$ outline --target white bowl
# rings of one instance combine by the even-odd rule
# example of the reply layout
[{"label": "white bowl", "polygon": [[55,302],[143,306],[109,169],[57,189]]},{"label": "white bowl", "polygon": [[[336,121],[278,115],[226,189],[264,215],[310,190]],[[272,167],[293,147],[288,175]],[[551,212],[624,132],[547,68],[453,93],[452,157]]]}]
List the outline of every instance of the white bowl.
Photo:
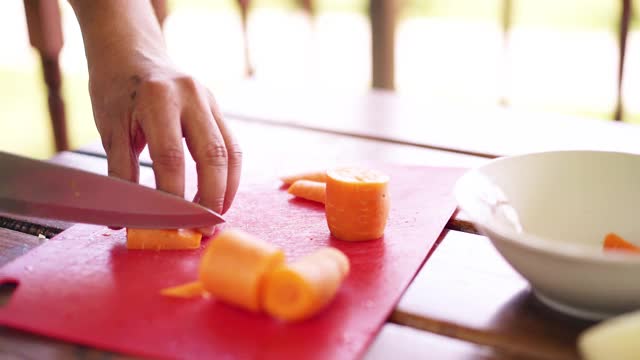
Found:
[{"label": "white bowl", "polygon": [[[603,251],[603,239],[607,233],[614,232],[631,242],[640,245],[640,155],[599,151],[554,151],[499,158],[466,173],[456,184],[455,195],[461,210],[465,212],[481,233],[487,236],[506,261],[529,282],[535,295],[544,303],[557,310],[579,317],[598,320],[640,308],[640,254],[612,253]],[[488,179],[501,190],[519,219],[523,231],[513,226],[512,215],[501,201],[492,201],[484,179]]]}]

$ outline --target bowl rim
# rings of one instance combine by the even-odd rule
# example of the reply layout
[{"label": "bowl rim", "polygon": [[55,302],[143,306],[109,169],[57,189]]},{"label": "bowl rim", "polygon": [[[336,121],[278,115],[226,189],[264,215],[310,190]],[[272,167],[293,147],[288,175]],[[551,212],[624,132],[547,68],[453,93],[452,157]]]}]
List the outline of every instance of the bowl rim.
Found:
[{"label": "bowl rim", "polygon": [[519,234],[502,226],[498,226],[494,223],[483,223],[474,211],[469,211],[468,202],[468,190],[465,185],[470,177],[482,173],[482,169],[501,162],[510,161],[533,156],[575,153],[585,154],[594,153],[629,156],[640,158],[640,154],[636,154],[628,152],[600,150],[550,150],[546,151],[531,152],[514,155],[502,156],[488,161],[478,166],[469,169],[456,181],[453,192],[459,209],[466,214],[482,234],[488,237],[492,243],[497,240],[486,232],[492,232],[501,237],[500,241],[504,241],[539,252],[554,256],[558,256],[574,260],[578,260],[596,263],[602,263],[624,265],[640,265],[640,254],[620,252],[606,252],[598,248],[577,243],[559,242],[537,236],[533,234]]}]

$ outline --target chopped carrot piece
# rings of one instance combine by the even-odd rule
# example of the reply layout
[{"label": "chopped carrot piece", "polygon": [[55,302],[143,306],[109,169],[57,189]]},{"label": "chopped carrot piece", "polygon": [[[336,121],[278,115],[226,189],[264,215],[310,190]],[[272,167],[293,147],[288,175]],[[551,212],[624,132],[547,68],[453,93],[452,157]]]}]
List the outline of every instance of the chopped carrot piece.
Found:
[{"label": "chopped carrot piece", "polygon": [[389,211],[390,204],[388,189],[389,176],[376,171],[356,168],[342,168],[327,171],[326,196],[325,204],[327,223],[332,235],[339,239],[349,241],[360,241],[377,239],[383,236]]},{"label": "chopped carrot piece", "polygon": [[284,263],[285,256],[283,251],[277,247],[240,230],[229,229],[223,231],[211,240],[202,258],[199,270],[199,279],[202,283],[205,290],[215,297],[227,303],[256,312],[260,311],[260,295],[265,275],[273,269]]},{"label": "chopped carrot piece", "polygon": [[307,180],[321,182],[326,182],[326,171],[321,171],[307,172],[292,174],[293,175],[284,176],[280,178],[284,184],[289,185],[293,184],[296,180]]},{"label": "chopped carrot piece", "polygon": [[129,228],[126,230],[127,236],[126,245],[128,249],[135,250],[172,250],[195,249],[199,248],[201,243],[202,233],[189,229],[133,229]]},{"label": "chopped carrot piece", "polygon": [[268,274],[265,283],[263,302],[263,306],[266,312],[276,318],[286,321],[298,321],[310,318],[326,307],[333,299],[349,271],[349,261],[343,253],[334,248],[322,248],[290,264],[280,266]]},{"label": "chopped carrot piece", "polygon": [[321,203],[324,203],[325,201],[326,184],[322,182],[307,180],[297,180],[288,188],[288,192],[293,195],[297,197]]},{"label": "chopped carrot piece", "polygon": [[172,297],[184,298],[188,299],[196,297],[205,295],[207,293],[200,281],[194,281],[185,284],[167,288],[161,290],[161,294],[165,296]]},{"label": "chopped carrot piece", "polygon": [[618,235],[614,233],[608,233],[605,237],[603,246],[604,250],[614,250],[635,252],[640,253],[640,247],[637,246],[627,241]]}]

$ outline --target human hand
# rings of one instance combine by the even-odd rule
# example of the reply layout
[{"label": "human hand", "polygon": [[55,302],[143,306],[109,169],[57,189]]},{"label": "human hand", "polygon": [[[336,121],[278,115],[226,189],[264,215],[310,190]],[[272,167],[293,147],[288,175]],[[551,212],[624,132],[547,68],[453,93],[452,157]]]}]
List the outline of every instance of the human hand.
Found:
[{"label": "human hand", "polygon": [[[89,87],[95,120],[108,160],[109,175],[137,182],[139,177],[138,156],[148,143],[157,188],[183,197],[185,189],[184,170],[185,165],[182,137],[186,139],[187,146],[196,163],[198,179],[198,194],[194,200],[219,213],[227,212],[233,200],[240,180],[242,155],[240,149],[226,125],[213,96],[207,89],[189,76],[179,72],[169,59],[164,43],[162,32],[150,2],[122,0],[97,1],[69,0],[75,12],[82,32],[89,73]],[[213,228],[201,229],[204,234],[212,234]]]},{"label": "human hand", "polygon": [[[186,139],[188,149],[196,163],[198,183],[198,193],[194,200],[218,213],[224,213],[229,209],[237,190],[240,179],[242,155],[240,149],[227,126],[211,92],[191,77],[181,73],[165,58],[142,56],[134,54],[90,66],[90,92],[95,121],[107,154],[109,175],[137,182],[139,177],[138,156],[148,143],[157,189],[184,197],[185,181],[184,177],[185,161],[182,138]],[[206,235],[213,233],[213,228],[200,229]]]}]

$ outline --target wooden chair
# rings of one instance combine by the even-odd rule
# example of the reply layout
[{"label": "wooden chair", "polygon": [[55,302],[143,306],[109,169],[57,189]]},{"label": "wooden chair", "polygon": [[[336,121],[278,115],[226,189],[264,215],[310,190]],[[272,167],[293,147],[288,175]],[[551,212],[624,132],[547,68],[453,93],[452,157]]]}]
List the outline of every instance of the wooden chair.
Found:
[{"label": "wooden chair", "polygon": [[[248,17],[251,4],[251,0],[236,0],[240,10],[242,31],[243,35],[244,46],[245,66],[245,75],[248,77],[252,77],[254,73],[254,69],[252,63],[250,55],[248,33]],[[297,0],[298,4],[305,10],[310,17],[313,17],[315,14],[315,8],[312,0]]]},{"label": "wooden chair", "polygon": [[369,9],[369,15],[371,23],[372,65],[372,88],[392,90],[395,88],[395,35],[398,5],[398,0],[370,0]]},{"label": "wooden chair", "polygon": [[[397,0],[370,0],[369,14],[371,19],[372,33],[372,63],[373,67],[372,84],[373,88],[394,89],[395,32],[397,9]],[[624,106],[622,98],[622,90],[627,42],[631,19],[633,14],[632,0],[622,0],[622,5],[618,35],[619,62],[617,72],[617,84],[616,103],[613,113],[613,119],[617,121],[623,120],[624,114]],[[506,53],[509,43],[509,31],[512,25],[514,0],[503,0],[499,16],[502,22],[504,50]],[[499,104],[507,106],[509,101],[505,93],[499,100]]]},{"label": "wooden chair", "polygon": [[618,33],[619,39],[619,61],[618,70],[616,102],[613,119],[617,121],[622,121],[624,116],[624,107],[622,97],[622,88],[624,73],[626,49],[627,38],[629,33],[630,23],[633,13],[632,0],[622,0],[622,7]]},{"label": "wooden chair", "polygon": [[[30,43],[40,54],[44,81],[47,87],[48,105],[57,152],[69,149],[64,103],[61,92],[61,77],[59,57],[63,45],[62,26],[58,1],[48,0],[24,0]],[[395,31],[398,0],[370,0],[369,13],[371,21],[372,51],[372,88],[393,90],[395,86],[394,72],[395,64]],[[627,40],[632,12],[632,0],[622,0],[622,9],[619,27],[619,58],[616,105],[613,116],[615,120],[622,120],[624,113],[622,90]],[[241,15],[242,27],[244,40],[245,72],[248,77],[252,76],[254,71],[250,56],[247,29],[248,15],[251,4],[250,0],[237,0]],[[508,36],[513,12],[513,0],[503,0],[503,6],[500,13],[504,34],[505,52],[509,40]],[[160,25],[164,24],[168,12],[166,0],[151,0]],[[311,16],[316,15],[313,0],[298,0],[300,5]],[[505,106],[509,102],[505,95],[499,102]]]},{"label": "wooden chair", "polygon": [[[44,81],[47,88],[48,108],[52,126],[56,152],[69,150],[69,145],[64,103],[61,91],[62,80],[60,68],[59,58],[63,43],[62,25],[59,4],[56,0],[24,0],[24,4],[30,44],[38,51],[41,61]],[[151,0],[157,18],[162,26],[167,15],[166,0]]]},{"label": "wooden chair", "polygon": [[60,17],[60,11],[57,1],[43,0],[24,0],[25,10],[30,43],[40,53],[41,64],[48,95],[48,105],[55,142],[56,151],[63,151],[69,148],[66,124],[64,104],[61,93],[61,75],[59,63],[59,55],[63,45],[62,28]]},{"label": "wooden chair", "polygon": [[[58,1],[50,0],[24,0],[25,11],[30,43],[38,51],[41,61],[44,80],[47,88],[48,107],[55,143],[55,148],[57,152],[69,149],[69,145],[64,103],[61,91],[62,80],[59,59],[60,53],[64,43],[63,38],[60,10]],[[253,69],[250,58],[247,31],[247,24],[250,0],[237,0],[241,11],[242,25],[244,40],[246,76],[253,76]],[[167,0],[150,0],[153,6],[156,17],[162,26],[168,14]],[[299,0],[302,6],[310,15],[314,15],[314,10],[312,0]]]},{"label": "wooden chair", "polygon": [[[618,42],[619,60],[617,72],[616,103],[613,112],[613,120],[618,121],[622,121],[624,116],[624,106],[622,98],[622,88],[624,75],[625,59],[628,35],[630,26],[630,22],[633,14],[632,0],[622,0],[622,5],[618,30]],[[509,41],[509,31],[512,25],[513,7],[513,0],[503,0],[501,12],[502,25],[504,37],[504,48],[506,53]],[[508,105],[508,100],[503,93],[503,97],[499,100],[502,105]]]}]

